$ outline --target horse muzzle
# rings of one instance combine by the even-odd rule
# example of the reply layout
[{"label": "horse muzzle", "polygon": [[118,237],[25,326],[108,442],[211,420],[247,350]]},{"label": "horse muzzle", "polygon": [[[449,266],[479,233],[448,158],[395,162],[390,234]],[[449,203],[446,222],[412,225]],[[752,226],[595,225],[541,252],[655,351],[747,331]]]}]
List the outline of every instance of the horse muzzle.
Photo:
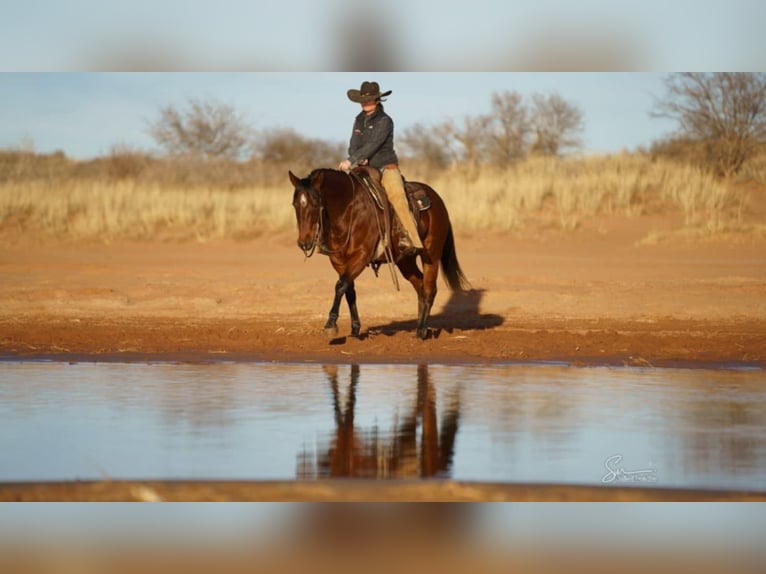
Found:
[{"label": "horse muzzle", "polygon": [[300,240],[300,238],[297,242],[298,247],[306,254],[313,250],[316,244],[316,240],[312,239]]}]

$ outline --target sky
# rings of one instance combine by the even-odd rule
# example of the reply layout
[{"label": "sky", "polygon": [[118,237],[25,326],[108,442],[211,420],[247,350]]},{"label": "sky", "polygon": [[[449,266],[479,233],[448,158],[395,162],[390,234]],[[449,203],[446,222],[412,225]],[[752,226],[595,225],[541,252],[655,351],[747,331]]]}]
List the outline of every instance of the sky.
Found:
[{"label": "sky", "polygon": [[515,90],[528,98],[534,93],[557,93],[582,110],[585,119],[584,152],[607,153],[648,145],[671,132],[675,125],[669,120],[649,117],[655,99],[664,94],[664,73],[564,73],[479,72],[386,73],[259,72],[177,73],[0,73],[0,148],[31,148],[41,154],[61,150],[72,158],[83,159],[108,154],[113,145],[153,151],[159,150],[146,129],[158,116],[161,106],[185,107],[190,99],[214,99],[232,106],[257,130],[288,127],[307,137],[346,143],[359,106],[346,98],[347,89],[358,89],[365,80],[378,81],[382,90],[393,92],[385,104],[387,112],[393,117],[397,134],[419,123],[427,127],[451,118],[458,122],[465,117],[490,112],[492,94]]},{"label": "sky", "polygon": [[154,149],[146,128],[162,106],[184,106],[190,98],[219,100],[236,108],[256,130],[287,126],[308,137],[345,143],[357,108],[345,98],[346,91],[372,79],[394,92],[385,109],[394,117],[397,134],[418,122],[427,125],[489,111],[492,93],[512,90],[526,95],[557,92],[584,112],[586,152],[601,153],[645,145],[672,132],[673,123],[648,116],[655,98],[663,95],[663,74],[674,71],[750,71],[766,69],[766,3],[762,0],[593,0],[389,0],[385,3],[360,3],[353,0],[280,0],[274,3],[239,0],[134,0],[128,4],[98,0],[28,0],[5,5],[0,23],[0,133],[0,147],[32,147],[39,152],[61,151],[82,159],[108,153],[115,144]]},{"label": "sky", "polygon": [[[759,0],[533,0],[389,0],[384,3],[363,3],[353,0],[133,0],[129,2],[107,2],[100,0],[26,0],[4,3],[0,27],[0,69],[7,71],[230,70],[265,71],[398,70],[405,71],[562,71],[566,70],[681,71],[751,71],[763,68],[766,43],[762,22],[766,21],[766,2]],[[356,66],[362,61],[370,64],[363,53],[377,47],[375,65]]]}]

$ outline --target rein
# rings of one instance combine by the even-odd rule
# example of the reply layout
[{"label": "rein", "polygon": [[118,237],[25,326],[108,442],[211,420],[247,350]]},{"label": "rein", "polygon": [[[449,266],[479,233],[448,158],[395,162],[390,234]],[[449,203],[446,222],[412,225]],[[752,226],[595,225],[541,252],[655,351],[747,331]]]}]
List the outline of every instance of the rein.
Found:
[{"label": "rein", "polygon": [[[353,229],[353,220],[349,222],[347,236],[343,244],[338,248],[334,250],[330,250],[322,240],[324,233],[324,225],[323,223],[325,210],[324,199],[323,195],[315,190],[309,186],[310,191],[319,197],[319,215],[317,224],[315,226],[315,233],[310,250],[304,250],[305,260],[312,257],[318,245],[322,253],[327,255],[336,254],[346,248],[350,241]],[[352,201],[356,194],[356,187],[351,179],[352,193]],[[347,174],[350,179],[351,175]]]},{"label": "rein", "polygon": [[[391,275],[393,284],[398,292],[400,289],[398,279],[394,267],[394,258],[390,243],[390,235],[388,227],[389,220],[383,214],[385,225],[381,221],[381,216],[376,208],[377,204],[381,211],[385,209],[372,187],[372,183],[355,173],[352,175],[360,184],[365,186],[369,193],[366,197],[376,204],[372,206],[378,229],[379,240],[385,244],[384,253]],[[377,267],[372,266],[377,277]],[[352,171],[347,174],[351,177]]]},{"label": "rein", "polygon": [[322,227],[321,224],[321,217],[322,213],[320,208],[320,222],[316,224],[315,229],[316,229],[313,241],[311,246],[309,250],[304,249],[304,261],[313,256],[318,243],[319,235],[321,232]]}]

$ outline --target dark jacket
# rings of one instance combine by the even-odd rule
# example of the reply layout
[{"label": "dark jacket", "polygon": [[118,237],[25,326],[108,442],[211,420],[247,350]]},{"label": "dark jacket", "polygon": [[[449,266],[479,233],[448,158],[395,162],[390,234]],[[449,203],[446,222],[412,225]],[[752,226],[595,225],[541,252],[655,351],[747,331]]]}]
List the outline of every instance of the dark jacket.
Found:
[{"label": "dark jacket", "polygon": [[386,165],[399,163],[393,146],[394,132],[393,120],[385,112],[382,105],[378,105],[376,111],[369,117],[363,111],[356,117],[353,128],[348,151],[348,159],[355,164],[367,158],[369,166],[381,169]]}]

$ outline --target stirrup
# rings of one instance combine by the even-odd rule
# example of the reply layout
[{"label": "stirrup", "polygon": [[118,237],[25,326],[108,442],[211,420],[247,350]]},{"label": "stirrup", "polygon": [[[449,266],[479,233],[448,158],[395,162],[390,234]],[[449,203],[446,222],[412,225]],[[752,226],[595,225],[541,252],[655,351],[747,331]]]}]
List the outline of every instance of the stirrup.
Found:
[{"label": "stirrup", "polygon": [[423,248],[415,247],[413,243],[410,235],[404,228],[400,221],[398,222],[400,234],[398,245],[398,249],[401,255],[404,256],[414,255],[423,251]]},{"label": "stirrup", "polygon": [[406,256],[415,255],[421,252],[422,249],[414,246],[408,236],[406,239],[404,238],[401,239],[398,244],[398,250],[401,256]]}]

